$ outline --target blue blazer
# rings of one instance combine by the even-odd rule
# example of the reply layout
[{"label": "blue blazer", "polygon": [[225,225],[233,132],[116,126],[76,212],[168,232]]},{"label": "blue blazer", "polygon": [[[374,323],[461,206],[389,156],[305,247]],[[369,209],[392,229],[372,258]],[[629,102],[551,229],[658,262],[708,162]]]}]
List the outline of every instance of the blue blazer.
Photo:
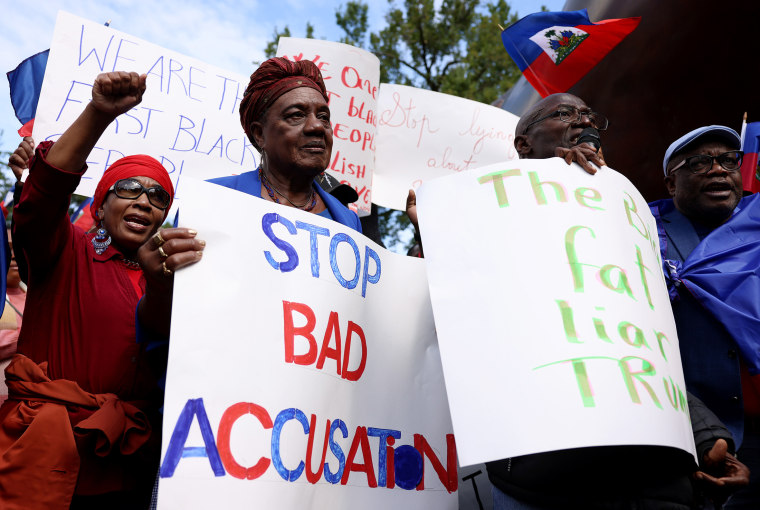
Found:
[{"label": "blue blazer", "polygon": [[[730,333],[682,284],[677,289],[679,298],[671,303],[677,330],[684,375],[687,391],[698,397],[730,430],[737,448],[742,444],[744,429],[744,413],[739,350]],[[663,258],[683,262],[701,241],[691,222],[676,209],[671,198],[650,204],[658,224]]]},{"label": "blue blazer", "polygon": [[[207,181],[219,185],[245,193],[256,197],[261,198],[261,181],[258,171],[254,170],[237,175],[210,179]],[[328,210],[334,221],[338,222],[361,233],[362,231],[361,224],[356,213],[346,207],[331,195],[322,189],[319,185],[315,184],[315,187],[320,197],[326,205]]]}]

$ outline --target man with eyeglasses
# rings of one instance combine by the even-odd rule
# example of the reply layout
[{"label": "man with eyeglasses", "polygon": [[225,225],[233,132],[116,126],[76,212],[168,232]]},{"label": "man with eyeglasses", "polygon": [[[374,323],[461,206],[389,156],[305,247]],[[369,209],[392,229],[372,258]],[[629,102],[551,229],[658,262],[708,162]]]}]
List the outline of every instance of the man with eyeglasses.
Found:
[{"label": "man with eyeglasses", "polygon": [[757,194],[742,198],[742,179],[740,169],[743,156],[739,134],[727,127],[712,125],[693,130],[672,143],[666,152],[663,163],[665,182],[671,198],[654,202],[650,206],[657,221],[665,275],[669,285],[672,306],[677,328],[687,390],[698,397],[716,414],[732,433],[739,460],[748,466],[751,472],[750,485],[732,495],[725,508],[760,508],[760,374],[760,342],[760,277],[760,199]]},{"label": "man with eyeglasses", "polygon": [[[520,118],[516,127],[514,145],[521,159],[542,159],[561,156],[569,165],[574,160],[589,173],[594,174],[597,170],[591,163],[599,167],[606,165],[600,148],[584,142],[582,135],[586,129],[593,128],[600,132],[606,130],[609,124],[606,117],[592,110],[579,98],[570,94],[553,94],[541,100]],[[596,139],[599,144],[597,131]]]}]

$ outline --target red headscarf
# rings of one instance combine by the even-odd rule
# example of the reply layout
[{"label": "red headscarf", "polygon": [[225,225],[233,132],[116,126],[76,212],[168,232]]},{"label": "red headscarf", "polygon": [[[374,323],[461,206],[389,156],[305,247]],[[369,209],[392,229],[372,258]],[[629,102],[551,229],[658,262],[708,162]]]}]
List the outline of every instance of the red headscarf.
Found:
[{"label": "red headscarf", "polygon": [[100,220],[97,215],[97,211],[102,205],[110,188],[116,181],[127,178],[141,176],[153,179],[171,195],[169,206],[164,212],[164,220],[168,214],[174,195],[173,185],[166,169],[153,157],[146,155],[132,155],[120,159],[115,162],[106,170],[97,186],[90,209],[90,212],[96,223]]},{"label": "red headscarf", "polygon": [[300,87],[308,87],[317,90],[328,102],[328,96],[320,70],[312,61],[306,60],[292,62],[284,58],[276,57],[266,61],[252,74],[240,105],[240,115],[241,123],[249,139],[256,148],[260,150],[253,136],[252,123],[260,119],[262,115],[280,96],[293,89]]}]

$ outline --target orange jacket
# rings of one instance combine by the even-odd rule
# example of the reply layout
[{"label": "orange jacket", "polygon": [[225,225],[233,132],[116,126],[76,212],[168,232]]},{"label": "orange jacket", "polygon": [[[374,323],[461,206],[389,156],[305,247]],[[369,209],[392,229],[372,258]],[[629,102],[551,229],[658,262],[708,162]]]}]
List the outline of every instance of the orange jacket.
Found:
[{"label": "orange jacket", "polygon": [[61,379],[52,381],[47,375],[47,362],[38,364],[20,354],[16,354],[5,372],[10,397],[0,409],[0,507],[6,510],[68,510],[73,493],[92,493],[98,490],[120,490],[120,480],[113,479],[117,471],[99,469],[106,457],[134,454],[150,438],[151,427],[145,414],[133,405],[123,401],[113,394],[92,394],[81,389],[75,382]]}]

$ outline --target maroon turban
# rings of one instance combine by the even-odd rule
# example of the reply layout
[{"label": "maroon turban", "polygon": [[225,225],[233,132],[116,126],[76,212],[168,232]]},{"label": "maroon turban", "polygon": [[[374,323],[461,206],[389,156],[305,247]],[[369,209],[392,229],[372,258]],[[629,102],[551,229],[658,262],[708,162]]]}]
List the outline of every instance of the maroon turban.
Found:
[{"label": "maroon turban", "polygon": [[261,150],[255,141],[253,135],[252,124],[260,119],[262,115],[280,96],[293,89],[300,87],[309,87],[317,90],[328,102],[328,96],[320,70],[312,61],[306,60],[292,62],[284,58],[276,57],[266,61],[252,74],[240,105],[240,113],[241,123],[249,139],[257,149]]},{"label": "maroon turban", "polygon": [[169,193],[171,197],[169,206],[164,212],[164,220],[168,214],[173,199],[174,191],[171,180],[167,171],[155,158],[145,155],[132,155],[120,159],[113,163],[104,173],[97,186],[90,209],[91,215],[97,224],[99,220],[97,212],[104,202],[109,189],[116,181],[127,178],[141,176],[150,178],[154,180]]}]

